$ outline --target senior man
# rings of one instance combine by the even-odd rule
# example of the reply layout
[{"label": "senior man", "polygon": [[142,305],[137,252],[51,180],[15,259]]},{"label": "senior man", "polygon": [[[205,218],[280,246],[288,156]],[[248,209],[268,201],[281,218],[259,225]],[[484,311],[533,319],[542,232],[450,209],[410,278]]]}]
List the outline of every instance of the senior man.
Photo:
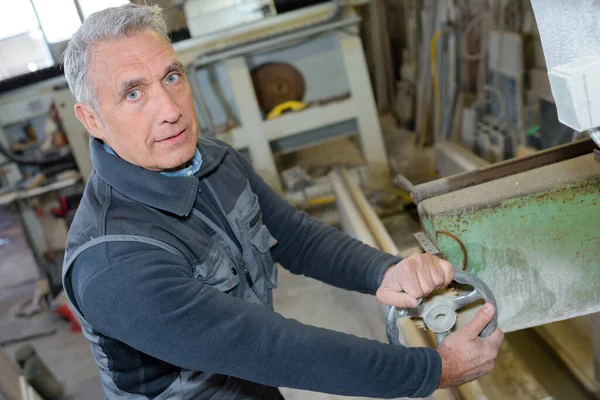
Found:
[{"label": "senior man", "polygon": [[90,342],[107,399],[282,399],[278,386],[338,394],[386,398],[429,396],[437,387],[451,387],[491,371],[503,335],[499,330],[485,340],[478,337],[495,312],[488,304],[467,327],[449,336],[438,350],[397,347],[299,323],[277,314],[272,307],[272,291],[277,281],[276,261],[295,274],[302,274],[345,289],[377,295],[378,301],[402,307],[417,305],[417,299],[451,283],[454,267],[430,254],[402,260],[365,245],[291,207],[263,182],[246,159],[227,145],[212,139],[198,138],[198,122],[189,85],[167,35],[167,26],[159,7],[127,5],[102,11],[89,17],[71,39],[64,56],[65,77],[76,99],[75,113],[93,137],[90,146],[94,168],[69,233],[63,273],[64,288]]}]

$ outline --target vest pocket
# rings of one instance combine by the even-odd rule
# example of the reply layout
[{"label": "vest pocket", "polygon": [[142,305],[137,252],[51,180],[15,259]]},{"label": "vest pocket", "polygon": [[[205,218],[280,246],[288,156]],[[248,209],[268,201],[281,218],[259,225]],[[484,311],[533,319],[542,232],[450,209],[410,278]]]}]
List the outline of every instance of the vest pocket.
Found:
[{"label": "vest pocket", "polygon": [[207,255],[203,261],[194,265],[194,278],[199,281],[222,292],[229,292],[239,284],[239,276],[234,264],[228,256],[212,240],[207,249]]},{"label": "vest pocket", "polygon": [[268,229],[264,224],[260,223],[260,225],[250,240],[253,246],[256,250],[255,252],[259,262],[262,266],[271,288],[277,288],[277,268],[271,256],[270,249],[278,242],[270,233]]}]

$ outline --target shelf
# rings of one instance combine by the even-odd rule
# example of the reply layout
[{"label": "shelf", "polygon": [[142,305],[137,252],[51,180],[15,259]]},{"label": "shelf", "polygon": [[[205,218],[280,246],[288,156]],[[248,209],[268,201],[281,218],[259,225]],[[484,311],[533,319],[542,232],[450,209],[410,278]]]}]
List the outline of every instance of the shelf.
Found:
[{"label": "shelf", "polygon": [[298,112],[287,113],[276,119],[263,121],[263,133],[269,142],[284,137],[334,124],[356,118],[357,113],[355,107],[352,97],[346,99],[324,105],[310,107]]},{"label": "shelf", "polygon": [[22,152],[36,148],[40,146],[41,145],[39,142],[35,141],[36,142],[20,143],[16,143],[12,145],[11,146],[11,150],[14,152]]}]

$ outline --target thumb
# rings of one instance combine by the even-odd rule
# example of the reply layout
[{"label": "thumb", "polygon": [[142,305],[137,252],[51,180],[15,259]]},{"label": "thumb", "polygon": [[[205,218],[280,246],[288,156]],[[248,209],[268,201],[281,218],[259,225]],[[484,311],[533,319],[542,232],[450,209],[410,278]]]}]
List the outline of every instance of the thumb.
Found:
[{"label": "thumb", "polygon": [[490,303],[486,303],[477,313],[473,319],[463,328],[463,331],[472,338],[476,338],[483,330],[493,318],[495,311],[494,306]]}]

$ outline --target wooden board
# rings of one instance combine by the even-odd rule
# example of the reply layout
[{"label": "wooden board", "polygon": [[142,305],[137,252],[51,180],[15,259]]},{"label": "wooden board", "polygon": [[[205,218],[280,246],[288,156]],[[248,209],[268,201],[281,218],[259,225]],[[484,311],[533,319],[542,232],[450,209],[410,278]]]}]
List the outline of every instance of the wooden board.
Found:
[{"label": "wooden board", "polygon": [[16,366],[5,352],[0,349],[0,398],[8,400],[21,400],[21,393],[19,385],[19,377],[20,375]]},{"label": "wooden board", "polygon": [[[595,380],[594,351],[592,343],[592,335],[589,320],[590,316],[586,316],[557,322],[550,324],[537,327],[535,331],[547,342],[575,376],[585,387],[588,391],[600,398],[600,383]],[[592,316],[594,319],[598,316]]]},{"label": "wooden board", "polygon": [[529,368],[523,361],[511,345],[505,340],[501,346],[496,362],[495,369],[489,374],[483,377],[478,380],[488,399],[493,400],[515,399],[524,400],[540,400],[549,397],[549,393],[546,390],[536,379]]}]

